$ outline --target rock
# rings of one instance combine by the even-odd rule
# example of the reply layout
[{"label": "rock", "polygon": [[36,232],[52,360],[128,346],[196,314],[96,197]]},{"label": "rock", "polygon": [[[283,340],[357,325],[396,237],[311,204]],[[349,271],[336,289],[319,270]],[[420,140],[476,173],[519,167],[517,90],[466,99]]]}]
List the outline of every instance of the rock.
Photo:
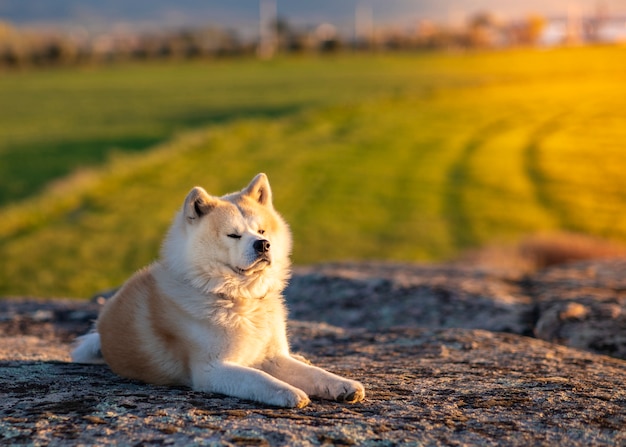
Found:
[{"label": "rock", "polygon": [[459,265],[420,266],[372,263],[327,265],[297,269],[286,296],[291,310],[290,332],[294,349],[320,366],[363,382],[368,390],[365,402],[353,405],[316,401],[302,410],[285,410],[179,387],[157,387],[119,378],[105,366],[76,365],[69,362],[70,341],[88,330],[101,303],[54,300],[0,300],[0,444],[103,445],[324,445],[570,445],[626,445],[626,361],[598,354],[626,358],[626,310],[626,261],[612,260],[556,266],[523,277]]},{"label": "rock", "polygon": [[522,284],[477,269],[454,266],[413,265],[381,263],[360,263],[356,264],[332,264],[298,269],[286,291],[291,318],[326,322],[343,327],[360,327],[376,329],[398,326],[416,326],[430,328],[472,328],[531,335],[535,317],[535,306],[530,296],[526,295]]},{"label": "rock", "polygon": [[97,317],[101,305],[77,300],[72,300],[21,298],[13,298],[11,299],[0,299],[0,336],[12,336],[31,335],[46,339],[59,339],[67,341],[73,340],[77,335],[88,331]]},{"label": "rock", "polygon": [[[294,322],[291,327],[295,348],[320,366],[365,382],[369,396],[363,404],[349,405],[318,401],[301,410],[278,409],[217,395],[194,392],[187,389],[151,386],[117,377],[105,367],[67,363],[67,355],[50,354],[48,360],[6,359],[6,353],[0,363],[0,385],[3,391],[0,416],[1,443],[128,445],[162,444],[171,445],[281,445],[304,446],[331,445],[537,445],[616,445],[626,443],[626,389],[626,362],[515,335],[463,329],[430,330],[413,328],[380,330],[344,329],[312,323]],[[31,347],[46,351],[45,343]]]},{"label": "rock", "polygon": [[531,289],[537,303],[539,316],[535,329],[536,337],[578,348],[626,359],[626,261],[606,261],[586,262],[577,264],[554,267],[540,272],[533,276]]},{"label": "rock", "polygon": [[480,329],[534,336],[545,340],[616,357],[626,359],[626,260],[608,260],[567,264],[548,268],[532,274],[518,277],[479,268],[455,265],[421,265],[368,263],[346,264],[329,264],[298,269],[286,293],[292,318],[326,322],[343,327],[362,327],[374,330],[398,326],[415,326],[429,328],[457,328]]}]

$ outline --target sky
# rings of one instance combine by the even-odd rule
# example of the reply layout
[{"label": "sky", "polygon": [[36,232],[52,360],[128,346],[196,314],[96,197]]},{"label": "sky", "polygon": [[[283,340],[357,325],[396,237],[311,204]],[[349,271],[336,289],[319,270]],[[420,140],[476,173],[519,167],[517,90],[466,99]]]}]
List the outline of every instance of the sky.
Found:
[{"label": "sky", "polygon": [[276,1],[279,16],[286,18],[292,23],[299,25],[327,22],[345,29],[353,26],[356,7],[361,4],[371,9],[375,24],[411,24],[418,20],[427,19],[446,24],[460,24],[475,12],[490,11],[504,18],[521,18],[531,14],[541,14],[546,16],[565,15],[570,11],[580,14],[590,14],[600,6],[615,14],[626,15],[626,0],[393,0],[106,0],[0,0],[0,19],[22,25],[40,24],[66,26],[105,27],[122,22],[142,26],[176,26],[206,24],[237,28],[253,28],[257,26],[259,14],[259,1]]}]

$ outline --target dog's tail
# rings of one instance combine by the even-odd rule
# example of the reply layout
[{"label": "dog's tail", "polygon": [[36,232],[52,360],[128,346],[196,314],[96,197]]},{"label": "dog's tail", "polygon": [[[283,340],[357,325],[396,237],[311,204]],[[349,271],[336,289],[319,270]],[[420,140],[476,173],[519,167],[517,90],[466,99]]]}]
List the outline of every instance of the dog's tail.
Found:
[{"label": "dog's tail", "polygon": [[77,338],[71,355],[72,361],[78,363],[82,363],[101,364],[105,363],[104,359],[101,352],[100,335],[94,331]]}]

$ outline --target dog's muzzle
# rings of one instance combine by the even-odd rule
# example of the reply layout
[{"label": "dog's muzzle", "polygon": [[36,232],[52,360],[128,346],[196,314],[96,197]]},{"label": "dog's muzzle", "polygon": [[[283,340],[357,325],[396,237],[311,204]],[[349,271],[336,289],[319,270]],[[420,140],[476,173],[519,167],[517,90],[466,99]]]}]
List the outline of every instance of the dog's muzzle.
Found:
[{"label": "dog's muzzle", "polygon": [[247,275],[262,271],[267,266],[271,264],[270,241],[263,239],[256,239],[252,245],[252,249],[249,253],[247,259],[247,265],[245,268],[239,267],[230,267],[236,272],[243,275]]}]

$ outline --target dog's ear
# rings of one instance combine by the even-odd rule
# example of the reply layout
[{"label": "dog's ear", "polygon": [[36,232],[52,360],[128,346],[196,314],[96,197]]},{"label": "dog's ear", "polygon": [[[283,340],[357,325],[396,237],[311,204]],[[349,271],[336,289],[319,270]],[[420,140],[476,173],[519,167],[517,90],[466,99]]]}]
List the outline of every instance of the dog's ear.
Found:
[{"label": "dog's ear", "polygon": [[194,187],[186,197],[184,205],[184,215],[187,222],[192,223],[208,213],[217,205],[217,199],[211,196],[201,187]]},{"label": "dog's ear", "polygon": [[263,173],[259,173],[243,191],[243,195],[249,196],[254,200],[261,204],[261,205],[270,206],[272,205],[272,193],[267,176]]}]

